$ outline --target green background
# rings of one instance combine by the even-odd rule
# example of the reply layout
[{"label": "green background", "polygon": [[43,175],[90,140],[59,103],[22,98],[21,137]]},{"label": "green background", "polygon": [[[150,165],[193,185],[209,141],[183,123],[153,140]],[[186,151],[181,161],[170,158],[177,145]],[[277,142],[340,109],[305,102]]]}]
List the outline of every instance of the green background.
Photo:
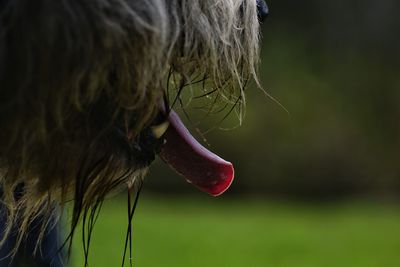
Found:
[{"label": "green background", "polygon": [[[320,266],[329,267],[400,267],[399,255],[400,247],[400,208],[396,205],[385,205],[368,202],[350,202],[325,205],[305,203],[272,202],[261,199],[211,199],[206,197],[184,198],[146,196],[142,198],[134,218],[133,239],[133,266],[154,267],[164,266],[169,267],[182,266],[201,267],[206,266],[239,267],[243,266],[306,267]],[[124,200],[116,200],[107,203],[95,228],[89,258],[90,266],[121,266],[126,226],[126,213]],[[70,266],[83,266],[82,244],[77,240]]]},{"label": "green background", "polygon": [[[222,196],[214,199],[199,192],[170,170],[161,162],[156,162],[150,170],[134,221],[134,266],[146,267],[159,266],[195,266],[348,267],[400,267],[400,159],[399,155],[400,147],[400,33],[400,2],[395,0],[307,1],[272,0],[268,3],[272,14],[262,26],[262,47],[260,77],[265,90],[285,108],[264,95],[262,91],[253,87],[247,90],[247,114],[242,127],[229,131],[212,131],[205,135],[207,146],[234,164],[236,177],[231,189]],[[120,266],[127,223],[125,195],[107,202],[95,229],[89,259],[90,266],[99,267]],[[207,130],[225,114],[222,113],[195,124],[185,121],[195,136],[202,140],[198,132]],[[76,235],[71,266],[83,266],[80,236]],[[236,116],[230,116],[225,125],[232,126],[237,124]],[[194,119],[197,113],[190,105],[186,110]]]}]

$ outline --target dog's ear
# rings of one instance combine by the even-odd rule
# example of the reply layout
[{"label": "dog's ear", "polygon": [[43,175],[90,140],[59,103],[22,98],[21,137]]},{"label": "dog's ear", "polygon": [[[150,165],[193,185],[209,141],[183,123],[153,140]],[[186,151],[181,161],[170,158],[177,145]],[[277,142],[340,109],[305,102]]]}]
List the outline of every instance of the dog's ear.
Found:
[{"label": "dog's ear", "polygon": [[[160,56],[164,48],[158,30],[162,28],[158,15],[153,13],[166,7],[149,8],[146,4],[140,6],[128,6],[126,1],[53,1],[43,0],[33,1],[22,0],[18,1],[5,1],[0,12],[0,126],[0,167],[2,199],[9,206],[8,227],[2,238],[6,238],[16,220],[20,221],[17,241],[20,242],[31,220],[41,213],[46,217],[52,212],[54,203],[74,199],[74,222],[78,220],[82,212],[87,212],[93,204],[101,202],[105,195],[128,180],[141,175],[141,171],[136,161],[138,157],[135,153],[128,155],[127,151],[136,152],[123,137],[125,123],[129,121],[130,135],[136,136],[158,111],[158,103],[163,94],[163,90],[158,79],[165,68],[165,58]],[[16,199],[14,193],[16,186],[24,184],[23,194]],[[122,136],[116,129],[122,130]],[[140,1],[129,1],[136,4]]]},{"label": "dog's ear", "polygon": [[101,98],[107,98],[111,110],[115,113],[126,111],[130,113],[136,112],[137,129],[141,128],[154,112],[155,106],[162,95],[163,90],[160,83],[166,68],[166,59],[165,55],[168,31],[164,29],[168,24],[162,18],[167,16],[165,6],[152,5],[157,1],[97,1],[91,4],[84,1],[55,1],[39,0],[34,3],[27,1],[9,1],[0,14],[3,25],[0,40],[1,56],[0,69],[1,95],[0,104],[4,121],[11,116],[13,121],[21,122],[32,135],[39,135],[52,130],[47,128],[62,126],[66,118],[75,112],[86,112]]}]

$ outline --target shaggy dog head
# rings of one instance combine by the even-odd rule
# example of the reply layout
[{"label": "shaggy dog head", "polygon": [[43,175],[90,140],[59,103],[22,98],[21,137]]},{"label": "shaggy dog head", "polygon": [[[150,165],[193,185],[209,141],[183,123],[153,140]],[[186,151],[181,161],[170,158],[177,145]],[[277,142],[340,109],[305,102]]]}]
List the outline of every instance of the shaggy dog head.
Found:
[{"label": "shaggy dog head", "polygon": [[[198,94],[212,96],[211,104],[221,102],[239,106],[244,103],[243,91],[249,79],[257,82],[256,71],[259,47],[259,15],[266,11],[263,1],[247,0],[74,0],[9,0],[0,2],[0,126],[0,172],[4,203],[8,206],[10,226],[20,221],[19,239],[37,214],[51,214],[55,203],[73,202],[72,229],[76,227],[79,218],[102,201],[107,194],[122,185],[131,185],[140,180],[164,142],[162,133],[154,135],[154,127],[164,121],[183,89],[200,83]],[[15,188],[22,183],[23,191],[15,198]],[[176,91],[175,98],[169,99],[170,91]]]}]

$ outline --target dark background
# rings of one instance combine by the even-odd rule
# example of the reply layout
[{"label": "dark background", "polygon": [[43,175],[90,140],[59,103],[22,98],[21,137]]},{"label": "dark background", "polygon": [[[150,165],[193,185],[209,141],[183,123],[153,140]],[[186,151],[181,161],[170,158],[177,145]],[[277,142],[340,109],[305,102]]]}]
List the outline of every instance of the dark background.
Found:
[{"label": "dark background", "polygon": [[[262,47],[260,75],[265,91],[285,108],[266,96],[254,86],[247,91],[247,115],[242,126],[230,131],[213,131],[205,136],[211,148],[236,165],[236,179],[228,194],[254,194],[269,197],[282,197],[323,200],[350,197],[397,198],[400,194],[400,159],[399,154],[400,142],[400,80],[399,76],[400,58],[400,2],[395,0],[333,1],[300,1],[277,0],[269,2],[270,16],[262,26]],[[194,188],[188,186],[183,179],[158,162],[151,170],[146,183],[146,191],[162,193],[197,193]],[[202,130],[208,129],[212,123],[201,125]],[[237,121],[233,114],[229,119],[234,125]]]},{"label": "dark background", "polygon": [[[186,108],[192,121],[186,120],[187,125],[199,140],[235,165],[236,177],[232,186],[222,197],[212,198],[192,187],[160,161],[153,164],[145,184],[133,222],[134,236],[133,260],[135,266],[158,267],[188,266],[193,267],[215,266],[222,267],[264,266],[283,267],[398,267],[400,246],[400,138],[400,80],[399,76],[400,62],[400,1],[392,0],[336,1],[309,1],[269,0],[271,15],[262,26],[263,45],[261,58],[260,77],[269,97],[254,86],[247,90],[247,115],[241,127],[229,131],[215,130],[205,135],[206,143],[198,132],[211,129],[224,113],[217,114],[197,124],[198,112],[194,109]],[[96,227],[90,261],[92,266],[119,266],[126,234],[126,193],[119,198],[106,203]],[[74,266],[82,266],[83,258],[81,244],[77,237]],[[233,113],[223,126],[234,126],[239,122]]]}]

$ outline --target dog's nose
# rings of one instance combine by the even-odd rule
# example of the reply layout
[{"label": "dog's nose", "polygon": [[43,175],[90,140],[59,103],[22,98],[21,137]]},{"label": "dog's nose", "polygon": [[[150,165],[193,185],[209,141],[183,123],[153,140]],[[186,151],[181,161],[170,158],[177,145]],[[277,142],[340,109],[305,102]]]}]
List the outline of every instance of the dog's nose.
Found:
[{"label": "dog's nose", "polygon": [[257,0],[257,8],[258,18],[260,22],[263,22],[267,17],[269,13],[269,9],[268,6],[264,0]]}]

